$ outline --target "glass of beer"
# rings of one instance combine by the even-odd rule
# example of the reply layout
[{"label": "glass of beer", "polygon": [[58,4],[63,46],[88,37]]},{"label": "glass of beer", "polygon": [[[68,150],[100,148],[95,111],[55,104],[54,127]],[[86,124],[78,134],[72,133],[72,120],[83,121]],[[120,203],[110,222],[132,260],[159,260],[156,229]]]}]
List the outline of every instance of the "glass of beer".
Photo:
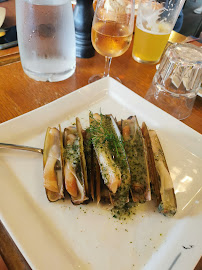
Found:
[{"label": "glass of beer", "polygon": [[141,0],[139,3],[135,32],[133,48],[132,55],[133,59],[140,63],[148,63],[153,64],[158,63],[160,59],[169,38],[169,36],[175,24],[181,10],[183,6],[185,0]]},{"label": "glass of beer", "polygon": [[93,82],[101,78],[109,76],[110,66],[112,57],[117,57],[125,53],[129,47],[132,39],[133,30],[134,22],[134,14],[135,0],[122,0],[118,1],[110,0],[98,0],[96,6],[92,27],[91,37],[93,46],[97,52],[105,57],[105,64],[104,73],[92,76],[89,80],[89,83]]}]

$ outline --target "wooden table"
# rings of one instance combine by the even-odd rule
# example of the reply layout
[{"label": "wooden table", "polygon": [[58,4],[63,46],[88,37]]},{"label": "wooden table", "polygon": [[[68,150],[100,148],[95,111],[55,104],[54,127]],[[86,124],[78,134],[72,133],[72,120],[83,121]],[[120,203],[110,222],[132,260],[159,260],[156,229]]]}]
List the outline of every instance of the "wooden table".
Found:
[{"label": "wooden table", "polygon": [[[26,76],[18,59],[18,46],[4,51],[0,51],[0,123],[8,120],[23,114],[44,105],[65,95],[83,86],[87,85],[89,77],[98,73],[103,72],[104,66],[104,58],[97,53],[93,58],[85,59],[77,58],[76,66],[76,70],[73,76],[64,81],[55,83],[39,82],[33,80]],[[144,97],[151,83],[153,77],[156,71],[155,65],[150,65],[140,64],[134,61],[131,56],[132,50],[132,45],[130,48],[123,56],[113,59],[111,67],[111,72],[114,74],[119,76],[125,86],[126,86],[139,95]],[[29,265],[26,262],[9,236],[2,224],[0,222],[0,252],[9,269],[30,269]],[[183,121],[184,123],[200,133],[202,133],[202,98],[197,96],[191,116]],[[14,25],[15,23],[14,0],[8,0],[10,1],[0,4],[0,5],[8,8],[7,12],[8,18],[6,22],[6,26]],[[185,37],[176,33],[173,33],[173,38],[177,41],[182,41]],[[195,269],[202,269],[201,262],[199,264]]]}]

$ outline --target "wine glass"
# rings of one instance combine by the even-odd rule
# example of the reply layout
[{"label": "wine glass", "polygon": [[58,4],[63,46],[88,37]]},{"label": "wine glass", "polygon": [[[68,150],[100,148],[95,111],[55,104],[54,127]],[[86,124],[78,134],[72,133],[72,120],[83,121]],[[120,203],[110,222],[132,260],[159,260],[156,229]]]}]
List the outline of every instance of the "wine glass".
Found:
[{"label": "wine glass", "polygon": [[[93,82],[101,78],[105,77],[109,77],[110,65],[113,57],[117,57],[121,55],[126,52],[130,45],[132,38],[134,23],[135,0],[98,0],[93,20],[91,36],[93,46],[97,52],[105,57],[105,66],[103,74],[94,75],[89,79],[89,83]],[[115,79],[120,80],[117,76]]]}]

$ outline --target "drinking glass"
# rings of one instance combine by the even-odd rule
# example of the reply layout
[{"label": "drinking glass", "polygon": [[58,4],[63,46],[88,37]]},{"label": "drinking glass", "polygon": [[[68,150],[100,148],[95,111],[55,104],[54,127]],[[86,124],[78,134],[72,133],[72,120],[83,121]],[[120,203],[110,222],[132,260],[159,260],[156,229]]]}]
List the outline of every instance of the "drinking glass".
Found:
[{"label": "drinking glass", "polygon": [[183,5],[185,0],[141,0],[139,3],[135,31],[134,42],[133,47],[132,56],[137,62],[142,63],[146,63],[155,64],[159,61],[167,43],[170,34],[175,24]]},{"label": "drinking glass", "polygon": [[16,15],[18,40],[21,62],[24,72],[30,77],[38,81],[47,81],[54,82],[64,80],[71,76],[74,72],[76,67],[76,57],[75,34],[73,15],[72,8],[70,0],[16,0]]},{"label": "drinking glass", "polygon": [[162,59],[159,67],[154,77],[151,85],[145,97],[149,101],[159,107],[173,116],[178,119],[182,120],[186,118],[191,114],[192,110],[196,97],[201,85],[202,79],[202,48],[195,46],[191,44],[179,44],[175,43],[168,48],[165,53]]},{"label": "drinking glass", "polygon": [[113,57],[117,57],[125,53],[129,47],[132,39],[133,30],[134,22],[134,16],[135,4],[134,0],[121,0],[117,1],[109,0],[98,0],[97,3],[92,26],[92,30],[91,35],[92,43],[94,47],[97,52],[105,57],[105,63],[104,74],[100,74],[92,76],[89,80],[89,83],[93,82],[101,78],[109,76],[110,66]]}]

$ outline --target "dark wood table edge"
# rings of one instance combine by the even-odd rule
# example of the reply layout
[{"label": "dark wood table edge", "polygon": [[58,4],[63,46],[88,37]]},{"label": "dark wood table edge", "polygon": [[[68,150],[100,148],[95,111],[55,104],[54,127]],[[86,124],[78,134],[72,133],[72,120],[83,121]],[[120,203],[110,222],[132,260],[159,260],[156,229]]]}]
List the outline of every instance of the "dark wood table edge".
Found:
[{"label": "dark wood table edge", "polygon": [[9,270],[31,270],[31,268],[25,259],[6,229],[2,222],[0,220],[0,254],[2,257],[8,269]]}]

